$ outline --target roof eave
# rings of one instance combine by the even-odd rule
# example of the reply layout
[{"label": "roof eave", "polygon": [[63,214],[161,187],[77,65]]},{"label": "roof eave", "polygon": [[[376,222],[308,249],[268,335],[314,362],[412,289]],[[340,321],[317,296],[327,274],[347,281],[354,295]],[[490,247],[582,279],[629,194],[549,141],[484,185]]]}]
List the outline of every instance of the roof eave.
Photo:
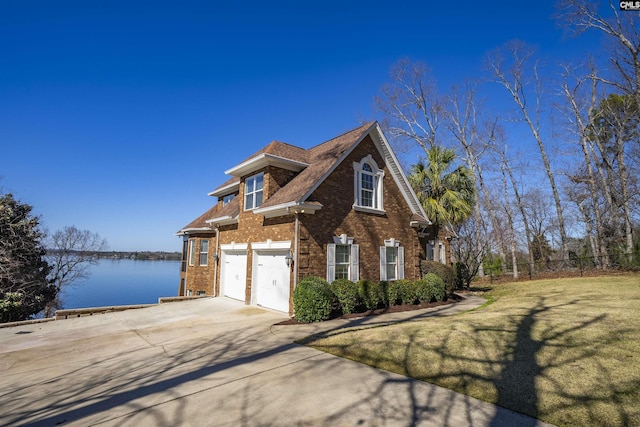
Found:
[{"label": "roof eave", "polygon": [[225,171],[224,173],[228,175],[240,177],[245,176],[250,173],[268,166],[275,166],[296,172],[300,171],[309,165],[306,163],[266,153],[262,153],[240,164]]},{"label": "roof eave", "polygon": [[239,186],[240,182],[239,181],[222,187],[217,188],[207,194],[209,196],[221,197],[235,192],[239,190]]},{"label": "roof eave", "polygon": [[177,236],[182,236],[191,234],[196,233],[209,232],[213,232],[214,230],[210,227],[190,227],[192,228],[188,228],[182,229],[175,234]]},{"label": "roof eave", "polygon": [[204,221],[209,224],[213,224],[213,227],[218,228],[216,227],[221,226],[228,225],[238,223],[238,216],[233,217],[229,215],[210,219]]},{"label": "roof eave", "polygon": [[254,210],[254,213],[263,215],[267,218],[269,218],[291,214],[315,214],[316,211],[322,209],[322,205],[315,203],[293,202],[288,202],[283,204],[262,208],[258,208]]}]

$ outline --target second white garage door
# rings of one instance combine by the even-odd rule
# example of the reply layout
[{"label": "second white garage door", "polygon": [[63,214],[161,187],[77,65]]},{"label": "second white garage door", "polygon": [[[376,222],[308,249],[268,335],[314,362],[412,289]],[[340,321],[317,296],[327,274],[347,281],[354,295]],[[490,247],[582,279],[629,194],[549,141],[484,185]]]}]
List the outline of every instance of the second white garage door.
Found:
[{"label": "second white garage door", "polygon": [[285,312],[289,312],[290,280],[290,270],[286,263],[285,257],[290,252],[287,250],[264,250],[262,251],[255,251],[253,263],[254,269],[254,300],[256,304],[279,311]]}]

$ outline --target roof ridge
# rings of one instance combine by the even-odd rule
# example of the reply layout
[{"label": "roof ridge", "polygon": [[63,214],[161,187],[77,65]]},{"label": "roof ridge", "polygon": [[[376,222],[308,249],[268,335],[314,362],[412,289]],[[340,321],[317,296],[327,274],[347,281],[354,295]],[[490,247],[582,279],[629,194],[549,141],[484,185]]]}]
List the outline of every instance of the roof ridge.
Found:
[{"label": "roof ridge", "polygon": [[369,128],[369,127],[378,122],[375,120],[361,125],[357,127],[344,132],[321,143],[315,145],[306,150],[310,151],[322,145],[330,142],[344,136],[348,134],[359,130],[363,128]]}]

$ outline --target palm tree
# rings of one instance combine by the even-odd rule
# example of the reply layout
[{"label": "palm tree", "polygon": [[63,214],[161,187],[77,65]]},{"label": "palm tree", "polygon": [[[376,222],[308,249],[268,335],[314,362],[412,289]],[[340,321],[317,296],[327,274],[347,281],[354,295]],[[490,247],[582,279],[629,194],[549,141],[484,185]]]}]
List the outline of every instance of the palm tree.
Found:
[{"label": "palm tree", "polygon": [[429,219],[433,224],[435,236],[434,247],[434,260],[440,260],[438,237],[441,227],[447,224],[460,224],[472,214],[475,203],[475,189],[473,177],[471,171],[463,166],[459,166],[454,169],[456,156],[454,150],[435,145],[427,151],[426,166],[423,160],[412,166],[409,178],[411,184]]}]

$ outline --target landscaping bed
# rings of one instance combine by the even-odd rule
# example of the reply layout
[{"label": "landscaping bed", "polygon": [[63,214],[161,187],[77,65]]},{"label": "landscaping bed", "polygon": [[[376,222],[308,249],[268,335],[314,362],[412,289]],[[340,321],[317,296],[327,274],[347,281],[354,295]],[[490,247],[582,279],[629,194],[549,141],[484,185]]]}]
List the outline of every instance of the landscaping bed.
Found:
[{"label": "landscaping bed", "polygon": [[[449,295],[446,301],[431,302],[427,303],[394,305],[388,307],[369,310],[363,312],[343,314],[339,311],[334,311],[328,320],[339,319],[349,319],[393,313],[411,311],[434,307],[452,304],[465,298],[457,294]],[[304,324],[304,322],[300,322],[293,317],[286,320],[275,324],[277,325],[295,325]]]}]

